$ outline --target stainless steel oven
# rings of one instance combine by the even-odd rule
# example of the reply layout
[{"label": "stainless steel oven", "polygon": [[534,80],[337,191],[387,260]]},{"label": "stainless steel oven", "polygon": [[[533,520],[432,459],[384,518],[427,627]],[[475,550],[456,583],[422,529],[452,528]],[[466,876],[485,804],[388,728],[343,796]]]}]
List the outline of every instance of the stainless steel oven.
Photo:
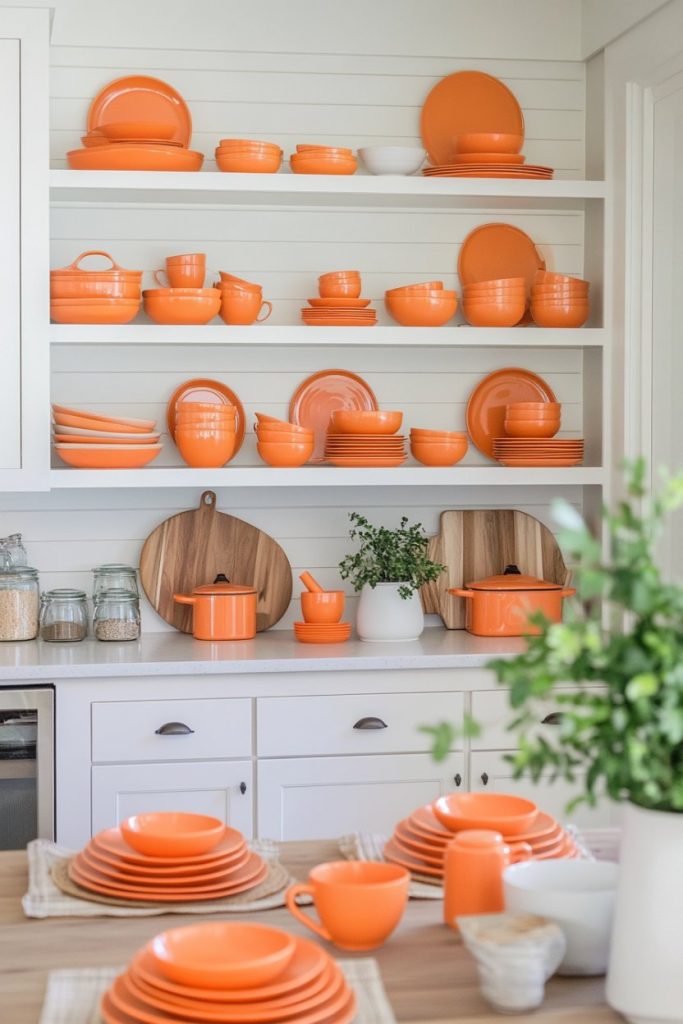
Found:
[{"label": "stainless steel oven", "polygon": [[54,691],[50,688],[27,689],[0,688],[0,850],[20,849],[36,837],[54,839]]}]

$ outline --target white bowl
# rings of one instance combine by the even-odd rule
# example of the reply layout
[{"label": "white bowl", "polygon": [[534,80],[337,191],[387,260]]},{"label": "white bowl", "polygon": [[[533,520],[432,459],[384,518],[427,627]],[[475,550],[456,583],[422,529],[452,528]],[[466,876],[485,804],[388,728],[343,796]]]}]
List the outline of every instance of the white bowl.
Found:
[{"label": "white bowl", "polygon": [[372,174],[377,175],[395,174],[400,175],[411,175],[418,171],[426,159],[426,154],[424,150],[418,147],[392,146],[373,146],[358,149],[358,154],[366,167]]}]

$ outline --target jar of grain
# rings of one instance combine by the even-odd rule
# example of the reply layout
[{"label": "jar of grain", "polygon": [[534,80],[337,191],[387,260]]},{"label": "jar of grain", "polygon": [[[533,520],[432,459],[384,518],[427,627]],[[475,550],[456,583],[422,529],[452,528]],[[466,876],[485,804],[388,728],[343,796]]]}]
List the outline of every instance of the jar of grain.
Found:
[{"label": "jar of grain", "polygon": [[40,616],[40,636],[44,641],[54,642],[82,641],[88,634],[88,615],[87,600],[85,592],[73,589],[56,589],[43,593],[42,598]]},{"label": "jar of grain", "polygon": [[39,611],[39,589],[38,572],[33,567],[10,567],[0,568],[0,641],[14,641],[34,639],[38,634]]},{"label": "jar of grain", "polygon": [[127,641],[139,639],[140,634],[140,615],[139,598],[137,594],[129,590],[121,589],[112,589],[100,594],[95,601],[93,622],[95,638],[102,641]]},{"label": "jar of grain", "polygon": [[94,575],[93,594],[93,600],[97,601],[100,595],[112,590],[126,590],[139,596],[136,568],[122,564],[105,564],[92,570]]}]

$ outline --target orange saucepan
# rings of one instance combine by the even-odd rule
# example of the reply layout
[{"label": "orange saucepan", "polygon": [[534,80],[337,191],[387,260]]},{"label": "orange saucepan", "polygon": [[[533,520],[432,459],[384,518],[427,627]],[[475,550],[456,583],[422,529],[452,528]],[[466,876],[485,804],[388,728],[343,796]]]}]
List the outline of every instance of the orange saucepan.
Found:
[{"label": "orange saucepan", "polygon": [[253,587],[236,585],[228,582],[217,582],[213,584],[195,587],[191,594],[174,594],[174,602],[193,606],[193,635],[196,639],[214,641],[252,639],[256,633],[256,614],[257,592]]},{"label": "orange saucepan", "polygon": [[511,636],[534,635],[539,633],[539,626],[529,621],[530,617],[540,613],[551,622],[558,623],[562,618],[562,601],[576,593],[575,589],[559,585],[520,573],[516,566],[507,566],[504,573],[466,584],[465,588],[449,588],[449,594],[466,600],[466,628],[470,633],[480,636]]}]

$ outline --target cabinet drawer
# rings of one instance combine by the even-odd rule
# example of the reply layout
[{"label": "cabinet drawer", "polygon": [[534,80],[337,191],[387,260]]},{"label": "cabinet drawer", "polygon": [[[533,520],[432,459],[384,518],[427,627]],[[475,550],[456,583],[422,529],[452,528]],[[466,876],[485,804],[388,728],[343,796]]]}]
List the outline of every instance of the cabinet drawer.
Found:
[{"label": "cabinet drawer", "polygon": [[[472,693],[472,715],[481,727],[481,734],[472,740],[472,750],[513,750],[517,748],[517,737],[515,731],[508,731],[507,725],[517,717],[517,712],[510,707],[508,693],[505,689],[476,691]],[[537,704],[539,712],[539,731],[553,730],[554,726],[552,721],[546,722],[549,717],[562,710],[562,705],[550,699]],[[567,687],[557,692],[572,692],[572,687]],[[593,692],[598,692],[601,687],[592,687]]]},{"label": "cabinet drawer", "polygon": [[147,762],[232,758],[250,756],[252,749],[251,699],[238,699],[213,699],[101,702],[92,704],[92,760],[97,763],[142,761]]},{"label": "cabinet drawer", "polygon": [[360,694],[320,697],[266,698],[257,700],[257,748],[259,757],[280,756],[343,754],[366,754],[400,752],[424,752],[430,749],[429,737],[418,730],[421,725],[432,725],[446,719],[461,726],[463,717],[463,697],[461,693],[425,693],[416,694]]}]

